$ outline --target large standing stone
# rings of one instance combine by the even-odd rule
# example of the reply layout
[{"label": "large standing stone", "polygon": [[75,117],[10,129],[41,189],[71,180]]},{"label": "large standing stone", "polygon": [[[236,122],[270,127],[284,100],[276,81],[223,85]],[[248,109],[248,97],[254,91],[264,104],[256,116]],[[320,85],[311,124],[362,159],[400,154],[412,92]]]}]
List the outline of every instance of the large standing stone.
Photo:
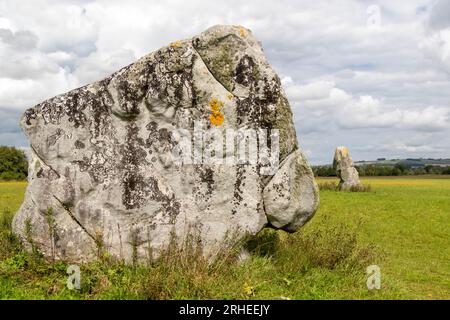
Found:
[{"label": "large standing stone", "polygon": [[349,190],[354,187],[357,187],[361,185],[359,178],[359,175],[349,154],[348,148],[341,146],[336,148],[333,163],[333,167],[336,171],[337,175],[340,179],[339,187],[338,185],[339,190]]},{"label": "large standing stone", "polygon": [[[52,98],[26,111],[21,120],[21,125],[30,141],[31,149],[28,186],[24,202],[13,223],[13,228],[26,244],[34,243],[46,256],[73,261],[92,261],[100,249],[108,251],[113,256],[128,261],[147,258],[151,254],[155,256],[169,244],[174,235],[181,242],[187,234],[197,234],[206,255],[213,255],[225,241],[237,242],[245,236],[255,234],[267,225],[293,232],[311,218],[318,206],[318,192],[311,169],[298,146],[290,108],[278,77],[267,62],[259,43],[246,28],[233,26],[214,26],[193,39],[178,41],[144,57],[103,80]],[[203,131],[194,131],[195,123],[201,123],[203,130],[260,129],[279,129],[279,170],[268,175],[262,172],[261,164],[226,164],[216,155],[217,163],[203,162],[180,163],[174,160],[175,150],[180,154],[180,144],[185,137],[180,132],[191,134],[205,143],[191,145],[194,155],[204,152],[207,139]],[[226,153],[227,160],[234,155]]]}]

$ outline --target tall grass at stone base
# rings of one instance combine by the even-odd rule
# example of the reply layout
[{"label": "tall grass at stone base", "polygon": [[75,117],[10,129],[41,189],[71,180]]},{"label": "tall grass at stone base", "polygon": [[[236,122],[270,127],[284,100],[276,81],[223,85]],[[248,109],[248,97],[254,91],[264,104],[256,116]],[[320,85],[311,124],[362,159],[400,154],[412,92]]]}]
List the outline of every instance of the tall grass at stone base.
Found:
[{"label": "tall grass at stone base", "polygon": [[[41,255],[25,252],[11,230],[12,212],[5,212],[1,215],[0,228],[0,280],[30,287],[31,298],[42,299],[54,298],[113,299],[244,299],[253,297],[256,289],[253,282],[286,281],[287,284],[299,274],[307,274],[309,270],[317,268],[332,271],[363,274],[366,266],[373,262],[377,253],[374,247],[360,244],[357,234],[357,227],[350,227],[343,223],[326,221],[317,227],[291,234],[266,228],[256,236],[248,239],[237,246],[224,248],[213,261],[204,258],[200,244],[191,237],[180,246],[174,241],[160,256],[156,261],[132,265],[106,258],[94,262],[81,265],[81,290],[70,290],[66,288],[68,263],[60,261],[46,261]],[[243,261],[239,261],[239,253],[244,249],[250,251],[250,257]],[[269,288],[268,298],[273,298]],[[3,293],[2,298],[8,298],[7,293]]]}]

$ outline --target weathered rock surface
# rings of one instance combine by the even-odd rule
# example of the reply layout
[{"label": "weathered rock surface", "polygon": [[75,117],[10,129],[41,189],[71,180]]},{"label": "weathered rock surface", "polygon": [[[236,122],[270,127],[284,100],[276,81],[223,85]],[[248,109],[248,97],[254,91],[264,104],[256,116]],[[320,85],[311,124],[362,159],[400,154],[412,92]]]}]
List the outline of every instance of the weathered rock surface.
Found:
[{"label": "weathered rock surface", "polygon": [[[194,38],[175,42],[140,59],[103,80],[52,98],[26,111],[21,120],[21,125],[30,142],[29,184],[23,205],[13,221],[13,228],[27,246],[36,245],[45,256],[72,261],[87,261],[95,259],[99,250],[105,250],[115,257],[128,261],[153,258],[170,243],[174,234],[179,242],[189,234],[196,233],[207,255],[212,255],[229,237],[233,243],[268,226],[294,232],[311,218],[318,206],[318,191],[311,169],[298,146],[290,108],[278,77],[267,62],[259,43],[246,28],[234,26],[215,26]],[[202,121],[205,130],[214,128],[218,130],[249,128],[279,129],[279,171],[270,175],[262,174],[260,164],[178,163],[172,157],[182,138],[174,133],[181,127],[194,134],[194,121]],[[193,146],[193,152],[201,152],[203,147]]]},{"label": "weathered rock surface", "polygon": [[336,171],[337,176],[340,178],[340,182],[338,186],[339,190],[349,190],[353,187],[357,187],[361,185],[359,178],[359,175],[349,154],[348,148],[341,146],[336,148],[333,163],[333,167]]}]

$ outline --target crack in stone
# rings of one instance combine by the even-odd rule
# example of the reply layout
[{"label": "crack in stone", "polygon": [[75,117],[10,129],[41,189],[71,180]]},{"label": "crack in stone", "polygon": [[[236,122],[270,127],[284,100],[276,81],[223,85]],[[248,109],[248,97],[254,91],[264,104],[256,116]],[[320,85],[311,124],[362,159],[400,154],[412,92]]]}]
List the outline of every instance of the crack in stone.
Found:
[{"label": "crack in stone", "polygon": [[295,149],[286,156],[285,156],[283,160],[281,160],[278,166],[277,170],[274,175],[269,176],[268,175],[266,180],[264,180],[264,185],[263,189],[273,180],[276,175],[276,174],[283,166],[286,162],[287,159],[300,148],[296,147]]},{"label": "crack in stone", "polygon": [[88,232],[87,230],[79,221],[73,214],[63,203],[59,198],[54,195],[53,196],[64,209],[72,219],[75,223],[77,223],[84,232],[96,243],[97,243],[95,237]]},{"label": "crack in stone", "polygon": [[51,166],[45,161],[42,158],[37,152],[35,148],[30,144],[30,148],[31,148],[38,159],[54,172],[58,177],[59,178],[62,176]]},{"label": "crack in stone", "polygon": [[263,193],[262,200],[262,204],[264,213],[267,219],[267,224],[268,226],[272,226],[270,222],[269,221],[266,209],[266,205],[264,199],[264,190],[267,185],[273,180],[276,175],[276,174],[283,166],[286,162],[286,161],[292,154],[298,150],[298,148],[297,148],[290,153],[280,162],[276,173],[270,177],[267,181],[264,181],[264,185],[262,188],[262,195]]}]

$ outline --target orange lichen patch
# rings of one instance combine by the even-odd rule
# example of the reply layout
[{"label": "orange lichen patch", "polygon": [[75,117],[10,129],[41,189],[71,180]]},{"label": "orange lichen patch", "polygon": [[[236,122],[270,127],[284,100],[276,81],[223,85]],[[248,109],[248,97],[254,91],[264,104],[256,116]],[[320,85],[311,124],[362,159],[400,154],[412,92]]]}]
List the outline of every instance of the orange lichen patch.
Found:
[{"label": "orange lichen patch", "polygon": [[170,47],[173,48],[177,48],[181,46],[182,45],[182,41],[180,40],[170,43]]},{"label": "orange lichen patch", "polygon": [[224,120],[224,114],[223,114],[220,112],[213,112],[210,116],[209,118],[211,123],[216,126],[219,126],[223,124]]},{"label": "orange lichen patch", "polygon": [[224,106],[224,103],[216,98],[213,98],[209,103],[209,105],[212,111],[215,112],[219,112],[222,107]]},{"label": "orange lichen patch", "polygon": [[247,33],[246,29],[241,26],[239,28],[239,33],[241,37],[246,37]]},{"label": "orange lichen patch", "polygon": [[224,104],[224,103],[216,98],[213,98],[209,103],[212,113],[209,118],[212,124],[218,126],[222,125],[224,121],[224,114],[219,111],[223,108]]}]

